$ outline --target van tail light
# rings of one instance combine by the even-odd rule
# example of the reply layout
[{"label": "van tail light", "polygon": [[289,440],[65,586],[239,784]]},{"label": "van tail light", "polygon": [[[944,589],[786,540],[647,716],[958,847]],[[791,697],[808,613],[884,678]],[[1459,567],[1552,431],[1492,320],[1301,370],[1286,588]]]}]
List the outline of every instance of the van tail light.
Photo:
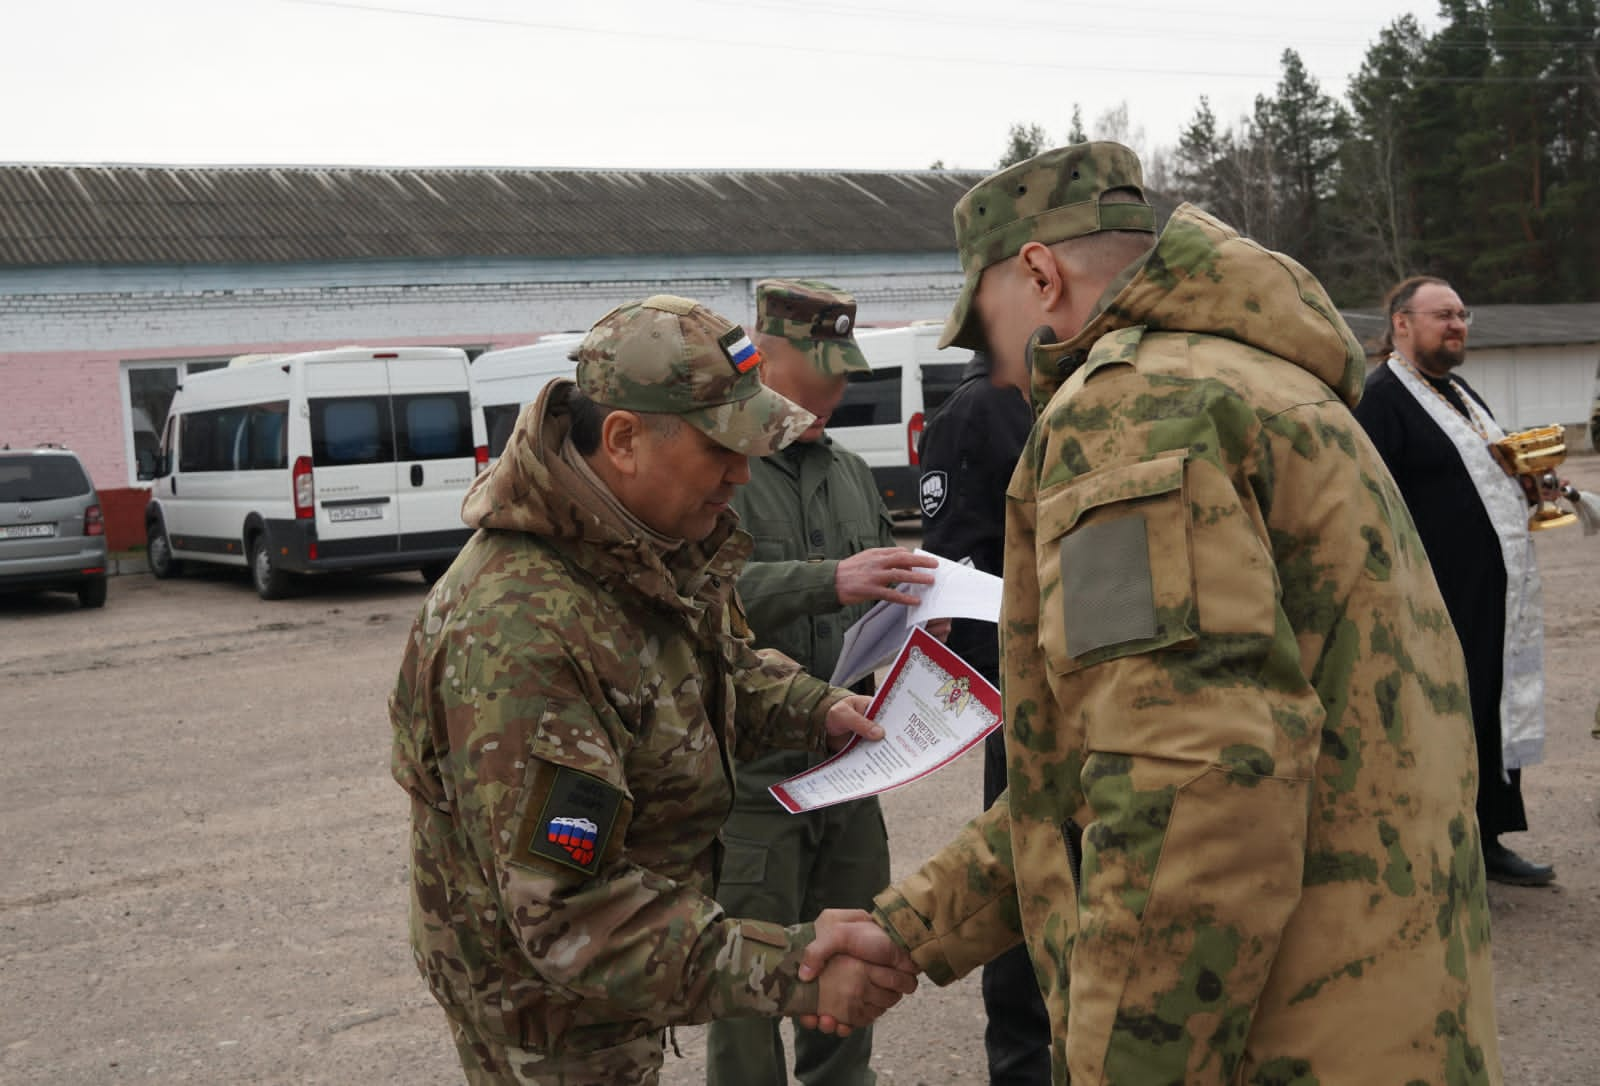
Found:
[{"label": "van tail light", "polygon": [[925,418],[923,412],[917,412],[911,418],[907,426],[908,456],[908,462],[910,466],[915,467],[920,466],[919,445],[925,422]]},{"label": "van tail light", "polygon": [[84,536],[100,536],[104,534],[104,522],[101,507],[97,504],[92,504],[85,509],[83,526]]},{"label": "van tail light", "polygon": [[489,459],[488,449],[486,445],[479,445],[474,448],[474,453],[475,469],[477,473],[482,473],[487,468]]},{"label": "van tail light", "polygon": [[312,471],[312,462],[310,456],[300,456],[295,461],[292,472],[293,490],[296,519],[314,519],[314,491]]}]

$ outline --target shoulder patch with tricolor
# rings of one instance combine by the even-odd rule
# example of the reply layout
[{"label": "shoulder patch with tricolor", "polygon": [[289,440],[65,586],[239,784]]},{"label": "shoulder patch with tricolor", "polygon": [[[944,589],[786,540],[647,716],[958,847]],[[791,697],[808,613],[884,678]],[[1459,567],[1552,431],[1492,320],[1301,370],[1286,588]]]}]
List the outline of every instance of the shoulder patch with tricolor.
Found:
[{"label": "shoulder patch with tricolor", "polygon": [[718,342],[728,357],[736,372],[744,375],[761,363],[762,357],[742,327],[735,326],[718,338]]},{"label": "shoulder patch with tricolor", "polygon": [[523,866],[548,867],[552,865],[590,875],[597,873],[604,858],[625,800],[622,791],[602,780],[572,768],[547,764],[536,774],[537,783],[529,798],[510,861]]}]

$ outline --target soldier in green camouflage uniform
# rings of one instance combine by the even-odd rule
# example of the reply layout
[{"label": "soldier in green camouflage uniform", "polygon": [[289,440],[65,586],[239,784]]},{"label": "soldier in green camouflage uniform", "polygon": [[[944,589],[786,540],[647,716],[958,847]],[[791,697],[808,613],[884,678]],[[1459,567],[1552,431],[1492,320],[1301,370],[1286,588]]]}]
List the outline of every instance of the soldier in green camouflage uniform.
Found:
[{"label": "soldier in green camouflage uniform", "polygon": [[1364,354],[1319,284],[1303,268],[1185,205],[1157,237],[1134,155],[1104,142],[1053,150],[982,181],[954,212],[967,286],[945,332],[946,343],[991,345],[999,371],[1021,381],[1029,368],[1038,421],[1009,489],[1002,641],[1009,795],[917,873],[878,896],[876,916],[937,983],[948,983],[1024,937],[1052,1017],[1056,1081],[1133,1086],[1161,1083],[1326,1086],[1377,1083],[1471,1086],[1500,1083],[1484,872],[1474,815],[1475,761],[1462,654],[1416,532],[1393,481],[1349,409],[1362,391]]},{"label": "soldier in green camouflage uniform", "polygon": [[[847,630],[873,600],[916,601],[892,585],[933,580],[923,568],[937,563],[896,546],[889,518],[866,462],[827,438],[824,426],[843,395],[848,374],[870,369],[852,335],[857,308],[851,295],[817,281],[766,280],[757,284],[755,329],[764,382],[818,417],[792,445],[751,463],[751,480],[733,499],[742,526],[755,537],[755,550],[737,585],[758,646],[779,649],[816,676],[832,674]],[[792,815],[771,797],[768,787],[818,763],[820,756],[801,751],[777,751],[740,765],[734,811],[725,828],[726,857],[717,897],[730,914],[787,924],[810,920],[825,908],[866,908],[890,878],[887,833],[876,797]],[[707,1043],[707,1080],[710,1086],[788,1086],[789,1072],[777,1020],[731,1019],[712,1023]],[[801,1028],[795,1035],[794,1074],[806,1086],[871,1086],[871,1029],[862,1029],[843,1039]]]},{"label": "soldier in green camouflage uniform", "polygon": [[412,630],[391,703],[394,776],[412,797],[412,942],[418,967],[447,1013],[469,1082],[579,1085],[656,1082],[666,1026],[727,1016],[792,1014],[845,998],[858,1025],[893,997],[798,978],[799,953],[812,928],[727,918],[711,897],[721,853],[716,837],[733,801],[733,761],[777,744],[811,750],[873,727],[858,714],[864,702],[807,675],[782,655],[754,651],[732,593],[750,543],[727,504],[750,456],[773,452],[806,428],[812,416],[760,384],[755,351],[743,331],[691,301],[659,295],[603,317],[580,347],[577,382],[556,381],[522,414],[504,456],[469,491],[462,515],[478,531],[430,594]]}]

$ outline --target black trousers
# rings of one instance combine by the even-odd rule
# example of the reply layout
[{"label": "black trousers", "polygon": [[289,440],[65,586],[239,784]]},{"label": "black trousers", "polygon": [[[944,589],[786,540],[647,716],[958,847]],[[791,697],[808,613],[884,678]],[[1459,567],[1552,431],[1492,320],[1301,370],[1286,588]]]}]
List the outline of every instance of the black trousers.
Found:
[{"label": "black trousers", "polygon": [[[985,1043],[991,1086],[1051,1086],[1050,1052],[1051,1036],[1050,1023],[1026,947],[1020,944],[984,966],[980,983],[987,1016]],[[984,804],[987,809],[1006,787],[1006,756],[1002,730],[997,730],[985,740]]]}]

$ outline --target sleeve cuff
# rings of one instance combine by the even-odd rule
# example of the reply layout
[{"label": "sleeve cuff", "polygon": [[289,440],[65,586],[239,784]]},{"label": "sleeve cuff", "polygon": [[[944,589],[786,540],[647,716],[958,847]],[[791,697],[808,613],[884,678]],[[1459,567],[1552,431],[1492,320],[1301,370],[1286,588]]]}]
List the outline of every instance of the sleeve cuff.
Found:
[{"label": "sleeve cuff", "polygon": [[809,614],[825,614],[838,611],[842,606],[839,600],[837,585],[837,571],[839,560],[825,560],[818,562],[805,564],[804,568],[817,579],[806,587],[806,609]]},{"label": "sleeve cuff", "polygon": [[919,968],[936,985],[943,986],[953,982],[958,976],[943,955],[938,942],[926,921],[893,886],[882,891],[874,898],[872,917],[890,936],[896,943],[908,952]]},{"label": "sleeve cuff", "polygon": [[765,921],[738,920],[724,955],[724,971],[740,982],[734,989],[743,997],[730,1000],[731,1017],[750,1016],[790,1016],[815,1013],[819,998],[818,983],[799,981],[798,973],[804,949],[815,937],[814,926],[810,923],[786,927]]}]

